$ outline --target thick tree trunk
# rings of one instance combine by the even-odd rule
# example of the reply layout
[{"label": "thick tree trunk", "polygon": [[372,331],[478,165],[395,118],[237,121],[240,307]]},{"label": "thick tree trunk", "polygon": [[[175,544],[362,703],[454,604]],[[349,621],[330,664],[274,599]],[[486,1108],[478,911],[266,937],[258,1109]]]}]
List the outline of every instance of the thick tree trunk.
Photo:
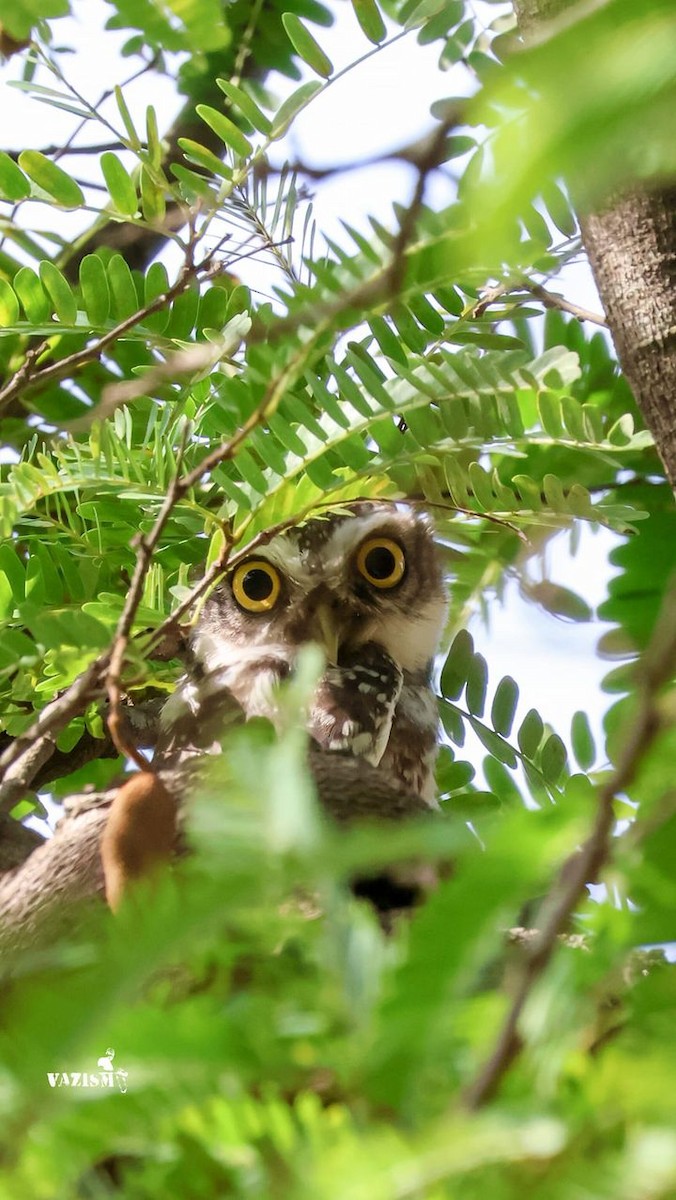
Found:
[{"label": "thick tree trunk", "polygon": [[[648,191],[632,191],[608,203],[602,211],[581,216],[582,236],[621,365],[657,447],[670,483],[676,487],[676,186]],[[575,6],[570,0],[514,0],[514,7],[525,39],[544,21],[556,18]],[[590,70],[603,70],[603,63],[590,65]]]},{"label": "thick tree trunk", "polygon": [[632,193],[601,212],[583,217],[581,223],[584,242],[613,337],[620,363],[654,439],[670,483],[676,487],[676,187],[647,193]]}]

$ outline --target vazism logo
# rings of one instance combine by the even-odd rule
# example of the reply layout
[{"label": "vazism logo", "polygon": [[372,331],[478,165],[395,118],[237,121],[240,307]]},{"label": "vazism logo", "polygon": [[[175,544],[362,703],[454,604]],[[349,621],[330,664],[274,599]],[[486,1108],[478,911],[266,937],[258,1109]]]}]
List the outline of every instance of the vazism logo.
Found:
[{"label": "vazism logo", "polygon": [[128,1072],[121,1068],[114,1067],[113,1062],[115,1055],[115,1049],[109,1048],[105,1052],[97,1061],[98,1071],[90,1072],[85,1071],[55,1072],[47,1072],[47,1079],[50,1087],[55,1088],[112,1088],[116,1086],[121,1093],[125,1093],[127,1089]]}]

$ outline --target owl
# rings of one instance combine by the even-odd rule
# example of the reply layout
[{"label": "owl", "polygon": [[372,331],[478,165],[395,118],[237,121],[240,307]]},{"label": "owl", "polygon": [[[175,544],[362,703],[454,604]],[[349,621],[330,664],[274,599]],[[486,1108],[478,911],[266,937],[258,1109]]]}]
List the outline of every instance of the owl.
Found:
[{"label": "owl", "polygon": [[406,507],[363,503],[279,534],[228,573],[207,601],[192,637],[191,673],[165,707],[163,725],[168,733],[183,722],[185,729],[211,709],[210,697],[228,695],[247,718],[264,716],[276,723],[279,686],[293,671],[300,648],[311,641],[323,649],[326,665],[307,711],[307,729],[313,744],[324,752],[355,757],[377,768],[381,779],[395,790],[419,797],[434,807],[434,768],[437,746],[437,706],[431,687],[431,672],[446,609],[441,565],[428,518]]},{"label": "owl", "polygon": [[164,707],[153,769],[131,777],[114,799],[100,846],[106,890],[111,907],[116,907],[130,882],[170,855],[175,847],[176,809],[205,753],[218,753],[227,724],[259,716],[278,722],[280,685],[290,677],[303,645],[316,642],[324,652],[325,666],[308,705],[305,721],[310,740],[309,759],[320,797],[336,819],[349,819],[342,798],[350,791],[349,816],[399,816],[435,805],[434,770],[437,748],[437,709],[430,676],[446,610],[442,569],[428,518],[407,507],[364,502],[281,533],[236,564],[209,597],[191,636],[189,672]]}]

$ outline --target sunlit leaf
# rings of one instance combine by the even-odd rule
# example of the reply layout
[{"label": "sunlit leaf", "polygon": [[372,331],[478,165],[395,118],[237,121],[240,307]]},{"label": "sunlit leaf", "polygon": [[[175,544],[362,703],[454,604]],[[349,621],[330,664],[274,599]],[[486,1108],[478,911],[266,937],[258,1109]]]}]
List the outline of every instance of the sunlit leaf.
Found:
[{"label": "sunlit leaf", "polygon": [[118,156],[111,152],[104,152],[101,157],[101,168],[112,200],[118,211],[124,215],[131,216],[135,215],[138,209],[138,200],[135,186],[130,176]]},{"label": "sunlit leaf", "polygon": [[361,28],[368,39],[375,44],[382,42],[386,35],[386,27],[375,0],[351,0],[353,10]]},{"label": "sunlit leaf", "polygon": [[19,317],[20,308],[18,299],[13,289],[7,281],[0,279],[0,326],[5,327],[15,325]]},{"label": "sunlit leaf", "polygon": [[101,325],[108,319],[110,306],[110,299],[108,281],[105,268],[100,257],[95,254],[85,255],[80,265],[79,276],[85,308],[92,325]]},{"label": "sunlit leaf", "polygon": [[229,80],[217,79],[216,83],[226,96],[239,110],[255,129],[266,135],[270,133],[272,126],[270,119],[265,115],[249,94]]},{"label": "sunlit leaf", "polygon": [[51,299],[54,311],[59,320],[66,325],[75,325],[77,314],[77,304],[75,296],[63,274],[52,262],[46,260],[40,263],[40,280],[45,290]]},{"label": "sunlit leaf", "polygon": [[67,208],[78,208],[84,204],[84,195],[79,185],[57,164],[37,150],[27,150],[21,152],[19,156],[19,165],[22,169],[39,188],[50,196],[59,204]]},{"label": "sunlit leaf", "polygon": [[294,13],[288,12],[283,14],[282,19],[285,30],[292,44],[301,58],[318,74],[326,79],[333,73],[333,64],[314,37],[307,28]]},{"label": "sunlit leaf", "polygon": [[27,320],[37,325],[44,323],[48,318],[51,310],[47,296],[38,275],[29,267],[22,267],[15,276],[13,282],[14,289],[24,309]]},{"label": "sunlit leaf", "polygon": [[233,150],[236,155],[246,157],[252,152],[252,144],[237,125],[222,113],[208,105],[200,104],[196,106],[196,110],[205,122],[229,148]]},{"label": "sunlit leaf", "polygon": [[4,151],[0,151],[0,198],[13,202],[19,201],[30,195],[31,190],[29,181],[14,160]]},{"label": "sunlit leaf", "polygon": [[278,139],[286,133],[296,115],[315,97],[322,88],[321,82],[315,80],[303,84],[284,101],[273,118],[271,131],[269,136],[274,140]]}]

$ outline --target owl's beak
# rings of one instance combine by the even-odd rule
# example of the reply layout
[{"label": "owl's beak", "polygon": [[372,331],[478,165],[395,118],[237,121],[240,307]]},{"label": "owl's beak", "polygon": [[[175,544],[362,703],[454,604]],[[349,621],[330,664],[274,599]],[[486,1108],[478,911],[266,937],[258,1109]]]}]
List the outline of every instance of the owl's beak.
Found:
[{"label": "owl's beak", "polygon": [[339,631],[336,626],[335,615],[327,605],[319,604],[315,614],[315,639],[321,646],[325,653],[329,665],[337,665],[337,661],[340,638]]}]

